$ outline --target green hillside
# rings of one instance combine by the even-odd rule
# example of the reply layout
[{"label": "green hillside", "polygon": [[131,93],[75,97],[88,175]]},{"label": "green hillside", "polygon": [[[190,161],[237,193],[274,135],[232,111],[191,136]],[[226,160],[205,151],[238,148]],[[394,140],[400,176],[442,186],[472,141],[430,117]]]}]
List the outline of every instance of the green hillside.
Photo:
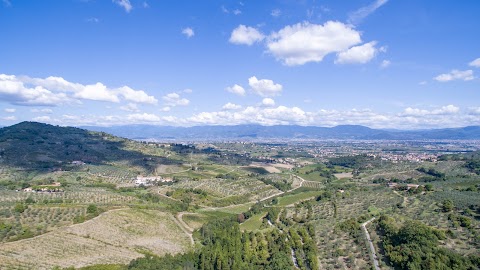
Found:
[{"label": "green hillside", "polygon": [[0,129],[0,164],[27,169],[49,169],[65,165],[70,164],[74,161],[81,161],[86,163],[99,164],[116,161],[127,161],[132,164],[135,164],[149,156],[132,149],[128,149],[129,140],[117,137],[101,132],[94,132],[72,127],[63,127],[33,122],[23,122],[18,124]]}]

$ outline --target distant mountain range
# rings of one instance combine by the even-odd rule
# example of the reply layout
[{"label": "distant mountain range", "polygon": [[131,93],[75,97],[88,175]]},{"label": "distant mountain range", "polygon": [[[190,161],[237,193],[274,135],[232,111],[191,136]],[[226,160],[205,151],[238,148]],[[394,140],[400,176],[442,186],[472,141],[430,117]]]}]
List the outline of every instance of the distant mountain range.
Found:
[{"label": "distant mountain range", "polygon": [[212,126],[179,127],[165,126],[140,125],[128,125],[124,126],[105,127],[91,126],[82,127],[89,130],[106,132],[114,135],[132,139],[142,140],[151,139],[161,140],[164,139],[193,140],[219,140],[224,139],[231,140],[236,139],[240,140],[259,139],[337,139],[346,140],[350,139],[365,140],[464,140],[475,140],[480,139],[480,126],[472,126],[461,128],[436,129],[404,131],[405,130],[392,130],[372,129],[364,126],[356,125],[342,125],[330,128],[326,127],[287,125],[268,126],[254,125]]}]

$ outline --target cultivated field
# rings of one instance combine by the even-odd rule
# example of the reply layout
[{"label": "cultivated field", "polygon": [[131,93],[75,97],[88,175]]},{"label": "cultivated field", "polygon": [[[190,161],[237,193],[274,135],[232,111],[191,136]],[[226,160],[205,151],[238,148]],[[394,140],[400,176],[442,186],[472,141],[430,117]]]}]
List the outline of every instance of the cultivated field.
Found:
[{"label": "cultivated field", "polygon": [[98,217],[84,223],[62,228],[33,238],[2,244],[0,248],[0,269],[50,269],[55,266],[67,267],[72,266],[79,267],[96,264],[120,263],[128,264],[132,259],[143,256],[142,252],[147,251],[154,254],[163,255],[167,253],[173,254],[187,250],[189,246],[189,238],[175,223],[171,214],[152,210],[126,209],[108,211]]}]

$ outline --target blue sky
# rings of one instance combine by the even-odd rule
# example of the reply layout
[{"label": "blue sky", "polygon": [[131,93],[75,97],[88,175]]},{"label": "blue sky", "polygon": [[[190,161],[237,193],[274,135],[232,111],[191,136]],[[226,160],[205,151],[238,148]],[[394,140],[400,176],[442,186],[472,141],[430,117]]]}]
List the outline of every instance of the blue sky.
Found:
[{"label": "blue sky", "polygon": [[107,125],[140,124],[189,126],[204,125],[261,124],[265,125],[288,124],[331,126],[343,124],[359,124],[377,128],[419,129],[480,125],[480,19],[480,2],[476,0],[453,1],[381,0],[340,1],[336,0],[218,1],[181,0],[177,1],[141,0],[62,0],[40,1],[0,0],[0,125],[8,125],[27,120],[63,125]]}]

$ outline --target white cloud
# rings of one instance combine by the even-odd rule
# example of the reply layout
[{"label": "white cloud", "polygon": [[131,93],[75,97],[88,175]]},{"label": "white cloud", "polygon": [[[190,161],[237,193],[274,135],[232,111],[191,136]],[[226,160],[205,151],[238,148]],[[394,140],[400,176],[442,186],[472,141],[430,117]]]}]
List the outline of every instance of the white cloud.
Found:
[{"label": "white cloud", "polygon": [[289,66],[302,65],[309,62],[321,62],[325,56],[331,53],[340,52],[344,51],[353,46],[361,42],[360,33],[351,27],[340,22],[329,21],[322,25],[313,24],[306,22],[284,27],[283,29],[270,35],[267,41],[267,48],[270,53],[275,56],[277,60],[281,60],[284,64]]},{"label": "white cloud", "polygon": [[185,98],[181,98],[181,97],[179,94],[175,93],[170,93],[166,95],[162,97],[162,98],[167,106],[172,106],[170,107],[177,106],[187,106],[190,102],[189,100]]},{"label": "white cloud", "polygon": [[140,111],[137,105],[138,104],[132,103],[130,103],[124,106],[121,106],[120,109],[125,111],[132,112],[138,112]]},{"label": "white cloud", "polygon": [[250,27],[243,25],[239,25],[238,27],[233,30],[230,37],[229,42],[236,44],[242,44],[250,46],[257,42],[258,42],[262,41],[265,37],[262,33],[255,28],[254,27]]},{"label": "white cloud", "polygon": [[367,6],[361,8],[356,11],[349,14],[348,22],[355,25],[359,23],[368,16],[374,12],[379,8],[388,2],[388,0],[375,0],[374,2]]},{"label": "white cloud", "polygon": [[7,121],[15,121],[17,120],[16,116],[5,116],[7,117],[3,117],[0,119]]},{"label": "white cloud", "polygon": [[114,3],[125,9],[125,10],[128,14],[132,9],[133,8],[129,0],[112,0]]},{"label": "white cloud", "polygon": [[144,8],[149,8],[150,7],[147,1],[144,1],[142,5]]},{"label": "white cloud", "polygon": [[31,87],[25,84],[17,77],[13,75],[0,74],[0,98],[13,104],[29,106],[36,105],[51,106],[55,106],[63,103],[69,101],[69,98],[63,93],[55,93],[41,86],[35,86]]},{"label": "white cloud", "polygon": [[[158,125],[188,126],[197,125],[227,125],[250,124],[273,125],[293,125],[291,124],[314,126],[333,126],[347,124],[363,125],[376,128],[420,129],[433,128],[458,127],[473,125],[480,125],[480,107],[462,109],[454,105],[447,105],[441,107],[419,108],[409,107],[398,113],[382,113],[367,109],[333,110],[320,109],[316,111],[305,111],[298,107],[292,107],[280,106],[276,107],[256,106],[251,106],[229,110],[199,112],[189,117],[183,118],[169,115],[161,117],[155,114],[139,113],[124,115],[99,115],[95,114],[77,115],[66,115],[41,119],[47,122],[63,125],[73,125],[78,126],[93,125],[106,126],[144,123]],[[225,107],[234,108],[235,106],[227,103]],[[6,119],[13,120],[14,118],[10,117]]]},{"label": "white cloud", "polygon": [[161,121],[160,117],[156,116],[157,115],[144,113],[142,114],[133,114],[127,115],[127,119],[131,122],[135,122],[133,123],[140,122],[157,122]]},{"label": "white cloud", "polygon": [[79,91],[74,94],[74,97],[79,98],[90,100],[100,101],[115,102],[119,102],[120,100],[117,95],[116,96],[113,92],[109,91],[105,85],[101,83],[97,83],[93,85],[86,85],[83,89]]},{"label": "white cloud", "polygon": [[281,10],[279,9],[275,9],[271,11],[271,16],[275,17],[279,17],[281,14]]},{"label": "white cloud", "polygon": [[125,100],[131,101],[139,103],[152,104],[157,104],[158,100],[153,96],[150,96],[143,91],[141,90],[135,90],[127,86],[124,86],[113,90],[114,94],[115,92],[117,93],[121,96],[123,96]]},{"label": "white cloud", "polygon": [[231,93],[238,94],[236,95],[244,96],[245,94],[245,89],[241,86],[237,84],[234,85],[230,87],[226,87],[225,90]]},{"label": "white cloud", "polygon": [[16,112],[16,109],[12,108],[5,108],[4,111],[8,113],[12,113]]},{"label": "white cloud", "polygon": [[258,95],[267,97],[270,96],[275,96],[280,94],[283,88],[281,84],[276,84],[271,80],[267,79],[263,79],[259,80],[254,76],[253,76],[249,78],[249,84],[253,91]]},{"label": "white cloud", "polygon": [[48,116],[37,116],[39,117],[35,117],[31,120],[38,122],[42,122],[47,123],[52,121],[52,119]]},{"label": "white cloud", "polygon": [[237,9],[236,8],[233,12],[234,15],[239,15],[243,12],[241,10]]},{"label": "white cloud", "polygon": [[470,113],[469,111],[469,113],[475,115],[480,115],[480,107],[472,107],[474,108],[469,108]]},{"label": "white cloud", "polygon": [[335,61],[336,64],[364,64],[368,62],[374,58],[378,51],[375,47],[377,41],[373,41],[359,46],[355,46],[348,49],[337,54],[337,58]]},{"label": "white cloud", "polygon": [[431,110],[422,109],[407,107],[401,115],[406,116],[416,116],[437,115],[442,115],[455,114],[459,112],[460,108],[453,105],[449,105],[439,108]]},{"label": "white cloud", "polygon": [[164,112],[169,112],[171,109],[171,107],[167,106],[164,107],[160,110]]},{"label": "white cloud", "polygon": [[181,92],[186,93],[188,94],[193,92],[193,90],[188,88],[186,89],[185,89]]},{"label": "white cloud", "polygon": [[193,29],[189,27],[182,29],[182,34],[183,34],[188,38],[190,38],[194,36],[195,34]]},{"label": "white cloud", "polygon": [[241,107],[243,106],[232,103],[228,102],[230,103],[225,104],[222,108],[224,110],[237,110],[243,108]]},{"label": "white cloud", "polygon": [[229,11],[225,6],[221,6],[221,8],[222,12],[228,14],[229,12]]},{"label": "white cloud", "polygon": [[434,79],[440,82],[446,82],[456,80],[460,80],[467,81],[472,80],[474,79],[473,72],[472,70],[467,70],[463,71],[457,70],[453,70],[449,73],[441,74],[435,77]]},{"label": "white cloud", "polygon": [[297,107],[290,108],[284,106],[280,106],[276,108],[268,108],[252,107],[250,106],[240,111],[202,112],[194,115],[186,120],[187,122],[199,125],[224,125],[247,124],[277,125],[288,124],[299,124],[306,125],[309,121],[309,114]]},{"label": "white cloud", "polygon": [[275,101],[273,99],[269,98],[264,98],[262,101],[262,105],[270,107],[273,106],[275,106]]},{"label": "white cloud", "polygon": [[159,101],[154,97],[149,95],[142,90],[135,90],[127,86],[116,88],[110,88],[99,82],[95,84],[87,85],[70,82],[60,77],[51,76],[46,78],[31,78],[27,76],[22,76],[18,77],[11,75],[0,74],[0,95],[6,96],[4,98],[16,104],[31,105],[48,105],[53,106],[71,102],[77,99],[81,99],[112,102],[118,102],[122,99],[138,103],[155,104]]},{"label": "white cloud", "polygon": [[2,0],[2,1],[6,7],[10,7],[11,6],[11,2],[8,0]]},{"label": "white cloud", "polygon": [[391,61],[387,60],[383,60],[380,65],[381,68],[386,68],[390,66],[391,65]]},{"label": "white cloud", "polygon": [[480,67],[480,58],[478,58],[469,63],[469,66],[478,67]]},{"label": "white cloud", "polygon": [[426,85],[429,83],[426,81],[423,81],[419,82],[419,85]]}]

